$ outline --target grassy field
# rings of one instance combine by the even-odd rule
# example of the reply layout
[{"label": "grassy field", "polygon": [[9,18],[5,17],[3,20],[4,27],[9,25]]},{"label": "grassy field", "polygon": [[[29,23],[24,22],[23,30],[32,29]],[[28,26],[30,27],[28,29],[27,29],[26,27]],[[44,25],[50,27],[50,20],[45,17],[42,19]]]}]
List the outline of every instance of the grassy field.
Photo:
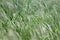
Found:
[{"label": "grassy field", "polygon": [[60,40],[60,0],[0,0],[0,40]]}]

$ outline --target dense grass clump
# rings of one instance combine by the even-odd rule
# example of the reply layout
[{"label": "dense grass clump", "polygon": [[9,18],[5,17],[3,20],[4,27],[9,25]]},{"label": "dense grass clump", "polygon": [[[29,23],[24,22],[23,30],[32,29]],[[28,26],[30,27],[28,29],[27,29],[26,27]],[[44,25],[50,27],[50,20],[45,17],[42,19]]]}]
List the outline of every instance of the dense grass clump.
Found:
[{"label": "dense grass clump", "polygon": [[60,0],[0,0],[0,40],[60,40]]}]

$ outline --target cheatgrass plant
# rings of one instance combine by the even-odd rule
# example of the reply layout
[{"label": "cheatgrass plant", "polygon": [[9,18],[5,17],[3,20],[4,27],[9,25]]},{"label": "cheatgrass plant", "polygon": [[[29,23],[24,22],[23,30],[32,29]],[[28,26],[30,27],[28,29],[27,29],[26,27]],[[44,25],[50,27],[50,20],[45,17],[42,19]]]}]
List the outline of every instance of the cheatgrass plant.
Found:
[{"label": "cheatgrass plant", "polygon": [[0,40],[60,40],[60,0],[0,0]]}]

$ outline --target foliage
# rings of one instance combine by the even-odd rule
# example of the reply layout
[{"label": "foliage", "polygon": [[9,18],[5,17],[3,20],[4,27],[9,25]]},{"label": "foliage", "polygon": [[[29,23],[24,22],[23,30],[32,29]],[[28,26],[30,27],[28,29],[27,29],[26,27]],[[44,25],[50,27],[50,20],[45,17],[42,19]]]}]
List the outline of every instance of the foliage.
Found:
[{"label": "foliage", "polygon": [[60,0],[0,0],[0,40],[60,40]]}]

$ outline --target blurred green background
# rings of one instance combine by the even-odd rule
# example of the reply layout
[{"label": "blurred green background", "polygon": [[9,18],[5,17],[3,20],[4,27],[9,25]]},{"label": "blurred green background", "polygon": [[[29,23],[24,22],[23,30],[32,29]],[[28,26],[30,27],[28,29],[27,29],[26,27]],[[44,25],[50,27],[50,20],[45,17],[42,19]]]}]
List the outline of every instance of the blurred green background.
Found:
[{"label": "blurred green background", "polygon": [[60,0],[0,0],[0,40],[60,40]]}]

